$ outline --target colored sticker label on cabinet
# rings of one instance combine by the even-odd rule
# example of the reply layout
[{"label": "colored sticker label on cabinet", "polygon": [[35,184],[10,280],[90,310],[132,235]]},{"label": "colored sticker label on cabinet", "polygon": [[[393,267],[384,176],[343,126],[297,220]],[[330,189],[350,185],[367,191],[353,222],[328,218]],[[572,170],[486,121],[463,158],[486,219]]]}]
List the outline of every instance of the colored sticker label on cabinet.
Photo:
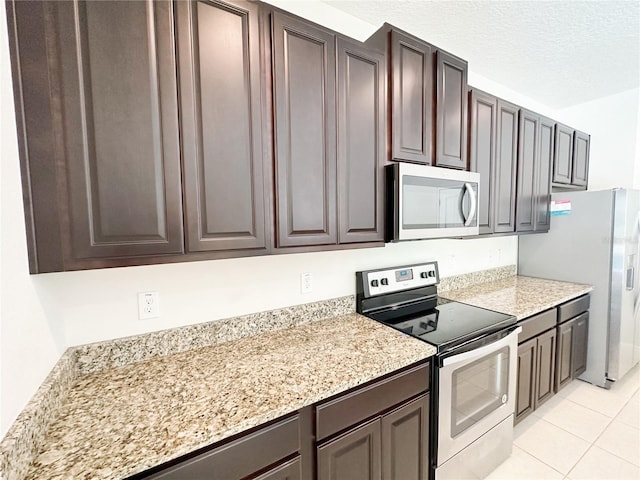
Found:
[{"label": "colored sticker label on cabinet", "polygon": [[563,200],[552,200],[550,207],[550,215],[552,216],[571,215],[571,201],[567,199]]}]

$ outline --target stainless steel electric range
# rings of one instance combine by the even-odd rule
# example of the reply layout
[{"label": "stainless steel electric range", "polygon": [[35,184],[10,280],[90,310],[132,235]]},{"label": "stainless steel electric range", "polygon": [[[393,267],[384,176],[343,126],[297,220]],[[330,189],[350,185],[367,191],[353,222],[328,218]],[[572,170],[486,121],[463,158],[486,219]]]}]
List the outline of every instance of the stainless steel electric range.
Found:
[{"label": "stainless steel electric range", "polygon": [[357,272],[357,312],[407,334],[429,343],[437,348],[437,353],[431,364],[431,373],[430,478],[437,480],[450,479],[454,480],[483,478],[511,455],[515,401],[517,356],[517,336],[521,328],[516,325],[516,317],[441,298],[436,294],[439,277],[437,261],[413,265]]}]

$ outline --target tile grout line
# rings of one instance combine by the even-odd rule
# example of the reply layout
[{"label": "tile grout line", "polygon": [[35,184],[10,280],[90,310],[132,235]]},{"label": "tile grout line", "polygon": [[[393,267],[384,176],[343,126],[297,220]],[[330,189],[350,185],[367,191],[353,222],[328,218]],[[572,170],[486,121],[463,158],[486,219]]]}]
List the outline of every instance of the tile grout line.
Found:
[{"label": "tile grout line", "polygon": [[[624,458],[608,450],[596,445],[597,441],[618,417],[631,400],[636,393],[640,390],[638,386],[633,392],[625,401],[623,405],[612,418],[602,412],[581,404],[572,400],[565,396],[559,395],[562,397],[561,402],[570,402],[571,404],[580,406],[590,411],[601,415],[608,418],[606,425],[593,441],[587,440],[571,432],[560,426],[556,425],[533,412],[532,414],[538,421],[542,421],[563,431],[585,442],[589,443],[588,447],[585,451],[571,467],[566,475],[522,447],[517,445],[517,447],[540,462],[562,475],[564,480],[570,479],[569,475],[578,464],[594,446],[631,465],[638,466]],[[624,421],[620,423],[627,425]],[[630,427],[634,428],[633,426],[629,425]]]},{"label": "tile grout line", "polygon": [[[537,418],[537,421],[543,421],[577,438],[589,443],[589,446],[570,469],[567,474],[564,474],[530,452],[519,446],[518,447],[537,460],[564,476],[564,480],[570,480],[569,475],[578,464],[594,446],[633,466],[640,467],[615,453],[596,445],[596,442],[613,423],[630,402],[634,395],[640,391],[640,387],[637,387],[633,392],[626,400],[623,405],[614,417],[610,417],[602,412],[576,402],[563,395],[561,402],[567,401],[575,405],[578,405],[591,411],[609,418],[609,420],[604,428],[592,442],[584,439],[560,426],[556,425],[540,416],[535,415],[535,411],[531,414]],[[624,425],[634,428],[634,426],[621,422]]]}]

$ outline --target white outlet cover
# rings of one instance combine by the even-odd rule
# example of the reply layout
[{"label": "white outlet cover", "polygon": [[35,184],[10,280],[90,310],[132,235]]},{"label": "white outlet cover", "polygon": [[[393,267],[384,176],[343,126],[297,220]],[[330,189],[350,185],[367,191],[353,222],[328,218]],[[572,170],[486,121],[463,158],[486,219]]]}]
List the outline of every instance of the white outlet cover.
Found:
[{"label": "white outlet cover", "polygon": [[300,286],[301,292],[302,294],[311,293],[313,289],[313,278],[311,273],[302,273],[300,277]]},{"label": "white outlet cover", "polygon": [[156,291],[149,292],[144,292],[138,293],[138,315],[140,320],[144,320],[148,319],[157,318],[160,316],[160,306],[159,293]]}]

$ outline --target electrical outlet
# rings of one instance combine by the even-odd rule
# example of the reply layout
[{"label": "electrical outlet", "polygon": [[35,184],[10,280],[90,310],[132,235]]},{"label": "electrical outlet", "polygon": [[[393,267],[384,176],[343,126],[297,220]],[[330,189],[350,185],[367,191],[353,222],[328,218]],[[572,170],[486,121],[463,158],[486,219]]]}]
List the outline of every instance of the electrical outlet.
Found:
[{"label": "electrical outlet", "polygon": [[146,292],[138,293],[138,297],[139,319],[142,320],[156,318],[160,316],[159,294],[156,290],[151,292]]},{"label": "electrical outlet", "polygon": [[313,289],[313,281],[312,274],[310,273],[302,273],[300,277],[300,286],[301,292],[302,294],[311,293]]}]

